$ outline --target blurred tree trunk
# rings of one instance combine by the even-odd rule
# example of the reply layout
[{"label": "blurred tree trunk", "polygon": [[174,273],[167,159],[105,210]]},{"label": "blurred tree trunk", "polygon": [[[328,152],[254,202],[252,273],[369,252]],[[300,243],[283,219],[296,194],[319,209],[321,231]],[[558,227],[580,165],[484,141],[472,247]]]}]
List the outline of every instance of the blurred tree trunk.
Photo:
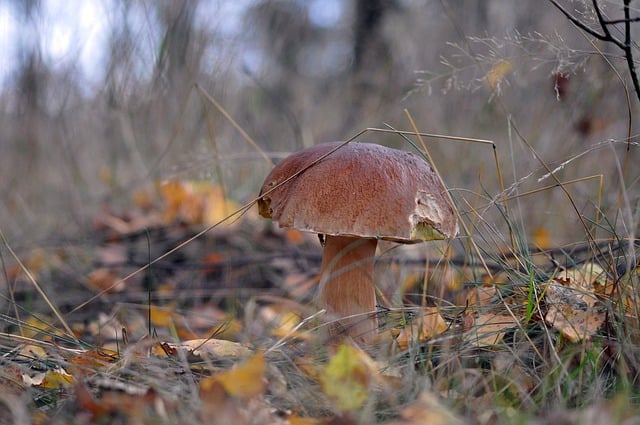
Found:
[{"label": "blurred tree trunk", "polygon": [[25,161],[27,171],[37,164],[41,149],[41,138],[40,129],[45,118],[45,105],[47,88],[48,72],[42,60],[42,54],[40,50],[39,35],[37,24],[41,8],[41,0],[15,0],[13,4],[17,12],[24,30],[19,38],[18,68],[16,72],[16,107],[18,124],[16,127],[19,133],[15,136],[15,141],[18,145],[18,149]]},{"label": "blurred tree trunk", "polygon": [[364,128],[370,124],[365,119],[372,111],[377,110],[380,105],[386,102],[387,98],[396,88],[393,83],[394,65],[392,50],[383,29],[386,14],[396,6],[396,0],[355,0],[354,30],[352,80],[352,96],[350,117],[345,123],[345,132],[353,131],[349,127],[356,123],[361,123],[360,127]]},{"label": "blurred tree trunk", "polygon": [[356,0],[355,11],[354,36],[354,63],[353,70],[354,74],[358,75],[366,72],[366,65],[374,63],[382,58],[388,58],[390,54],[389,46],[381,29],[386,12],[394,5],[395,0]]},{"label": "blurred tree trunk", "polygon": [[179,1],[172,1],[158,2],[156,7],[159,20],[160,30],[163,35],[157,57],[157,61],[154,73],[154,82],[156,86],[183,88],[190,79],[189,64],[189,53],[192,46],[192,40],[194,32],[194,20],[199,1],[189,0],[181,0]]}]

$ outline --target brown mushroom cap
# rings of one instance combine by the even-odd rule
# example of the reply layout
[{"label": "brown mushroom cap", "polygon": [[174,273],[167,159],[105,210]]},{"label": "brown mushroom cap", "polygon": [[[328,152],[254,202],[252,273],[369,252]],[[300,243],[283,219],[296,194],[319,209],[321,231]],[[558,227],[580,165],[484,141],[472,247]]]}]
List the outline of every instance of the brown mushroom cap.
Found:
[{"label": "brown mushroom cap", "polygon": [[454,237],[459,232],[454,208],[441,181],[426,161],[411,153],[374,144],[353,142],[345,145],[271,192],[267,192],[337,147],[343,142],[331,142],[317,145],[293,154],[276,166],[267,177],[262,187],[259,203],[260,214],[275,221],[282,227],[290,227],[323,234],[374,238],[406,243]]}]

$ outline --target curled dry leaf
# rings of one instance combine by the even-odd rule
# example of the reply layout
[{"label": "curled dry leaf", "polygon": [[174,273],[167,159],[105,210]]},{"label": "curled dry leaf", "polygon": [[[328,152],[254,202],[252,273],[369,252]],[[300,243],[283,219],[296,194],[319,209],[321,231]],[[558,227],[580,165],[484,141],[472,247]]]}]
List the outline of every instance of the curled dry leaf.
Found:
[{"label": "curled dry leaf", "polygon": [[545,321],[569,340],[575,343],[583,340],[587,340],[598,331],[605,321],[606,313],[598,310],[597,305],[598,300],[596,294],[598,288],[606,287],[606,274],[602,268],[596,264],[588,263],[581,266],[560,272],[546,285],[545,300],[548,306],[548,310],[545,316]]}]

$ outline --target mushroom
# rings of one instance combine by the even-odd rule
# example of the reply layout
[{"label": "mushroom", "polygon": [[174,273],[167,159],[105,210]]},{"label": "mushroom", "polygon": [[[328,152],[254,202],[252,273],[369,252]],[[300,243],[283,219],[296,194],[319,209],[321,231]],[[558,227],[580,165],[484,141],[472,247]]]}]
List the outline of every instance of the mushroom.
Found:
[{"label": "mushroom", "polygon": [[317,299],[318,306],[325,309],[336,320],[329,328],[330,334],[335,335],[343,331],[355,340],[365,344],[371,343],[377,329],[376,302],[374,279],[374,261],[378,240],[408,243],[454,237],[458,231],[457,217],[451,199],[439,177],[425,160],[411,153],[369,143],[330,142],[316,145],[293,154],[277,165],[265,179],[258,202],[260,216],[274,220],[281,227],[294,228],[319,234],[323,247],[320,281]]}]

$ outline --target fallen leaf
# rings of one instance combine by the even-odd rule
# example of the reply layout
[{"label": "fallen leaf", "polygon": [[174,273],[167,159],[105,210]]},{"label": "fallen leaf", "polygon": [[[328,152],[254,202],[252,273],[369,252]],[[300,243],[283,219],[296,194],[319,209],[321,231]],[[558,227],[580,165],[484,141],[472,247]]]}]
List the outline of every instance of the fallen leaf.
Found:
[{"label": "fallen leaf", "polygon": [[214,389],[217,385],[221,385],[228,394],[234,397],[242,398],[246,399],[260,395],[265,390],[266,386],[265,374],[266,370],[266,364],[264,354],[258,353],[244,362],[235,366],[230,370],[213,375],[202,381],[200,386],[201,390],[205,392]]},{"label": "fallen leaf", "polygon": [[77,376],[87,374],[95,374],[96,371],[108,366],[119,360],[119,356],[117,352],[104,349],[99,349],[95,350],[90,350],[72,357],[68,361],[68,367],[69,371],[73,376]]},{"label": "fallen leaf", "polygon": [[545,321],[550,324],[571,342],[576,343],[582,341],[587,340],[598,331],[605,322],[606,316],[606,312],[599,312],[594,309],[580,310],[573,309],[571,306],[565,306],[561,308],[556,306],[551,306],[548,311],[545,317]]},{"label": "fallen leaf", "polygon": [[561,333],[565,338],[574,343],[588,339],[598,331],[604,323],[606,318],[605,312],[598,311],[597,307],[598,299],[596,295],[596,289],[606,285],[606,274],[602,268],[594,263],[587,263],[582,266],[562,271],[555,276],[547,285],[545,293],[545,301],[548,307],[545,317],[545,322]]},{"label": "fallen leaf", "polygon": [[28,386],[35,386],[47,389],[54,389],[71,386],[75,381],[72,375],[68,374],[64,369],[60,368],[38,373],[32,376],[27,374],[22,374],[23,383]]},{"label": "fallen leaf", "polygon": [[191,362],[197,362],[205,360],[217,361],[226,360],[234,360],[251,354],[251,350],[245,345],[235,342],[219,339],[194,339],[176,343],[161,342],[160,347],[162,352],[172,357],[179,357],[181,352],[185,355],[187,360]]},{"label": "fallen leaf", "polygon": [[534,229],[532,236],[533,243],[537,248],[542,249],[546,249],[552,246],[551,243],[551,236],[548,230],[544,227],[538,227]]},{"label": "fallen leaf", "polygon": [[287,417],[288,423],[290,425],[320,425],[324,423],[318,419],[306,417],[302,417],[295,415],[290,415]]},{"label": "fallen leaf", "polygon": [[[204,199],[203,212],[202,211],[203,224],[208,225],[216,224],[226,218],[235,211],[241,208],[237,203],[225,197],[222,187],[213,185],[207,182],[207,184],[200,189],[199,193],[201,193]],[[224,223],[227,225],[232,224],[233,220],[229,220]]]},{"label": "fallen leaf", "polygon": [[320,376],[320,381],[322,389],[325,394],[333,403],[337,409],[347,412],[359,409],[367,401],[369,390],[369,385],[372,377],[370,369],[363,360],[364,353],[352,346],[347,344],[342,344],[338,349],[337,353],[333,356],[323,370]]},{"label": "fallen leaf", "polygon": [[448,329],[448,325],[441,316],[437,307],[426,307],[412,320],[410,324],[402,329],[396,338],[396,342],[401,350],[407,350],[410,346],[430,339],[442,333]]},{"label": "fallen leaf", "polygon": [[168,307],[159,307],[152,304],[149,317],[153,325],[159,327],[169,327],[174,325],[176,319],[176,315],[172,308]]},{"label": "fallen leaf", "polygon": [[434,425],[461,425],[465,422],[453,413],[433,394],[429,392],[422,392],[416,401],[403,409],[400,413],[401,418],[388,423],[388,425],[421,425],[425,424]]},{"label": "fallen leaf", "polygon": [[89,285],[98,292],[102,293],[111,294],[122,291],[125,287],[125,283],[109,268],[99,268],[92,271],[87,278]]},{"label": "fallen leaf", "polygon": [[490,313],[485,313],[478,316],[475,320],[474,325],[469,332],[465,334],[465,340],[477,347],[485,347],[497,345],[501,342],[507,330],[517,327],[517,323],[511,315],[507,315]]},{"label": "fallen leaf", "polygon": [[497,297],[498,291],[495,285],[491,284],[471,287],[466,293],[465,296],[464,301],[461,305],[471,308],[485,307],[490,305],[493,299]]}]

